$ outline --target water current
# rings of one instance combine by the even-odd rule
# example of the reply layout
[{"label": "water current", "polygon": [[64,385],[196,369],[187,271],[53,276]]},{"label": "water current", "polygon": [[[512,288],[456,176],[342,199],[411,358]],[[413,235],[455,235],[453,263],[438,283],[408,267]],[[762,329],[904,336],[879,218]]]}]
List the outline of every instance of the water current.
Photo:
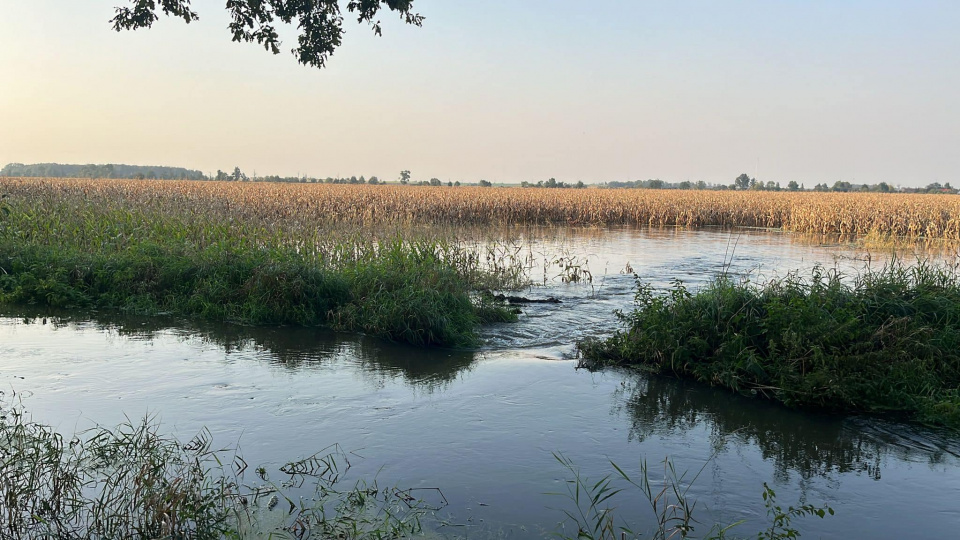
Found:
[{"label": "water current", "polygon": [[[668,456],[679,471],[702,472],[689,490],[702,533],[713,523],[746,519],[739,533],[755,533],[767,521],[760,491],[766,481],[784,504],[828,503],[837,516],[795,522],[808,538],[953,538],[960,527],[960,439],[955,434],[871,417],[830,416],[791,411],[776,405],[695,384],[616,371],[593,373],[575,369],[574,341],[610,332],[618,326],[613,310],[630,308],[634,283],[633,273],[661,288],[678,278],[694,288],[721,272],[746,273],[758,281],[793,270],[806,272],[816,264],[851,274],[884,257],[842,244],[819,244],[772,232],[600,230],[565,229],[522,238],[536,267],[530,271],[539,285],[519,293],[533,298],[556,297],[563,303],[526,305],[519,321],[484,328],[485,346],[478,351],[422,350],[357,336],[290,328],[253,328],[149,319],[95,319],[48,312],[8,310],[0,319],[0,382],[5,393],[18,392],[35,419],[68,433],[96,424],[111,425],[147,414],[157,415],[164,430],[186,440],[205,425],[222,444],[238,444],[248,463],[275,466],[311,454],[335,442],[355,454],[352,474],[406,487],[439,487],[449,502],[442,514],[458,526],[440,532],[467,537],[535,538],[556,530],[570,501],[548,493],[562,492],[571,476],[552,456],[562,452],[591,479],[612,472],[611,461],[634,473],[645,459],[658,474]],[[651,524],[638,493],[626,493],[619,501],[620,515],[642,528]],[[581,282],[564,282],[574,265],[581,268]]]}]

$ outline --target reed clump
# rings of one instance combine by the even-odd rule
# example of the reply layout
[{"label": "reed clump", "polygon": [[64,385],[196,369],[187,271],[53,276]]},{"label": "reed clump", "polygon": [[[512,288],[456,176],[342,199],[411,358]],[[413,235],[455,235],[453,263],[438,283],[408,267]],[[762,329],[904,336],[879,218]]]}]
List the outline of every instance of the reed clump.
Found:
[{"label": "reed clump", "polygon": [[903,414],[922,422],[960,427],[960,281],[956,269],[922,263],[910,267],[897,261],[846,279],[838,273],[817,267],[807,279],[795,274],[758,285],[723,274],[705,288],[692,292],[678,281],[670,290],[660,293],[638,279],[634,310],[619,314],[626,327],[607,339],[580,342],[583,366],[627,365],[671,375],[693,378],[702,382],[772,399],[791,406],[832,411]]},{"label": "reed clump", "polygon": [[[33,420],[21,404],[0,402],[0,539],[146,539],[303,538],[409,538],[419,534],[445,502],[441,493],[434,489],[401,489],[377,485],[376,480],[348,482],[349,455],[336,445],[305,458],[285,464],[273,473],[283,480],[272,482],[266,469],[258,466],[255,480],[244,480],[253,472],[235,448],[215,449],[210,431],[204,429],[187,443],[163,434],[153,418],[125,422],[113,428],[96,427],[66,438],[51,427]],[[417,496],[432,495],[436,502],[427,502]]]}]

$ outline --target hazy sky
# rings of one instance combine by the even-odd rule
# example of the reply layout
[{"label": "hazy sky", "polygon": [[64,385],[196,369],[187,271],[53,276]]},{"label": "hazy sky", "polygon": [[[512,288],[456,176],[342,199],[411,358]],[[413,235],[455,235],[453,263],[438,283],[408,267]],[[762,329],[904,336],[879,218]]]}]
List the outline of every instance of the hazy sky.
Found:
[{"label": "hazy sky", "polygon": [[239,166],[248,174],[365,175],[394,180],[402,168],[412,170],[414,179],[509,182],[547,179],[592,182],[654,178],[730,183],[742,171],[765,181],[888,183],[907,186],[960,181],[960,11],[959,1],[789,1],[415,0],[415,9],[426,17],[424,28],[407,27],[386,14],[383,38],[348,19],[344,43],[323,71],[298,65],[288,51],[296,41],[288,33],[282,55],[272,56],[256,45],[231,43],[223,0],[193,0],[201,20],[190,25],[164,17],[150,30],[116,33],[107,24],[120,0],[0,0],[0,165],[9,162],[121,163],[182,166],[207,172]]}]

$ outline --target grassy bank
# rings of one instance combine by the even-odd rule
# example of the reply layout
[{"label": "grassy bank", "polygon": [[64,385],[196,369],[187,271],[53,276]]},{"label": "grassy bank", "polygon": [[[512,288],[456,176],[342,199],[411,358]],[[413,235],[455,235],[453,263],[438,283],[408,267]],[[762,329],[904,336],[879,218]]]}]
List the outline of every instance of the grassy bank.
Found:
[{"label": "grassy bank", "polygon": [[362,332],[384,338],[420,345],[476,346],[476,327],[485,322],[507,320],[514,316],[504,308],[470,295],[470,284],[458,270],[439,256],[433,244],[406,244],[399,240],[392,244],[371,248],[372,252],[333,267],[309,261],[292,250],[275,249],[232,250],[210,248],[192,253],[169,245],[141,244],[119,252],[89,252],[36,244],[0,244],[0,302],[89,310],[114,310],[138,314],[165,314],[246,324],[325,326],[338,330]]},{"label": "grassy bank", "polygon": [[677,282],[671,290],[659,293],[638,280],[635,309],[620,315],[625,328],[608,339],[586,341],[578,344],[585,366],[628,365],[661,373],[685,377],[778,401],[790,406],[833,411],[901,413],[921,422],[960,426],[960,279],[954,269],[895,263],[844,281],[837,273],[816,268],[808,279],[792,275],[760,285],[723,276],[694,293]]},{"label": "grassy bank", "polygon": [[0,217],[0,303],[36,305],[85,310],[115,310],[139,314],[162,314],[248,324],[322,326],[420,345],[476,346],[476,328],[484,322],[510,320],[516,315],[476,290],[514,286],[520,278],[520,268],[490,265],[473,251],[443,238],[406,239],[396,230],[319,227],[294,216],[249,220],[224,208],[202,211],[203,202],[155,204],[152,192],[106,197],[38,188],[31,196],[6,197]]}]

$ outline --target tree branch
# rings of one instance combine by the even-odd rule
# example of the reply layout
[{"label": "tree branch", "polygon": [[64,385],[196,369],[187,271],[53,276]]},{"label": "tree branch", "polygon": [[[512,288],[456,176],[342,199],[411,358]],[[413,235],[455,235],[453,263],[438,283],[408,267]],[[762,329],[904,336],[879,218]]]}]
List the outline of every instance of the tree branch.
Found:
[{"label": "tree branch", "polygon": [[[319,68],[325,67],[327,61],[341,44],[344,31],[340,5],[338,0],[227,0],[226,8],[232,19],[228,26],[234,42],[255,42],[274,54],[279,54],[281,43],[274,22],[278,20],[285,24],[296,24],[299,31],[298,46],[291,51],[299,63]],[[116,14],[110,21],[115,31],[150,28],[158,18],[158,9],[166,15],[182,19],[187,23],[198,19],[198,14],[190,9],[190,0],[129,0],[129,6],[115,8]],[[412,11],[413,0],[348,0],[346,4],[346,11],[356,14],[358,23],[369,23],[376,35],[382,35],[381,22],[376,18],[381,9],[385,8],[398,14],[405,23],[421,27],[425,17]]]}]

